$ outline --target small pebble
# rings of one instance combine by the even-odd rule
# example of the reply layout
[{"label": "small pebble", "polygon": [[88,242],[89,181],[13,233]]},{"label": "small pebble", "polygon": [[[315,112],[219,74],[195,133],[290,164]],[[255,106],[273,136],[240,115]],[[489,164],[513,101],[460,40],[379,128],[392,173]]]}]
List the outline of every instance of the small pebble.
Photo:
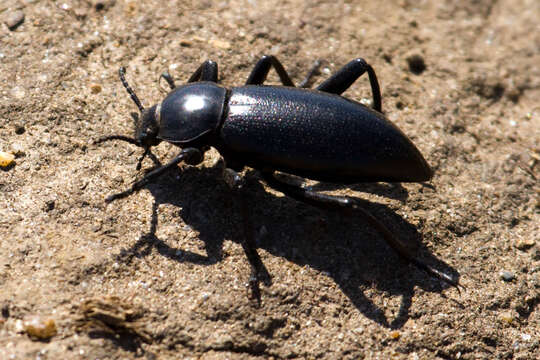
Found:
[{"label": "small pebble", "polygon": [[181,40],[180,41],[180,46],[185,47],[191,47],[193,45],[193,41],[192,41],[188,39],[183,39]]},{"label": "small pebble", "polygon": [[426,65],[424,59],[421,55],[417,54],[415,54],[406,58],[410,71],[415,74],[418,75],[425,71],[426,69]]},{"label": "small pebble", "polygon": [[15,127],[15,133],[18,135],[24,134],[25,130],[26,132],[24,125],[18,124],[16,124]]},{"label": "small pebble", "polygon": [[0,167],[6,167],[10,165],[11,165],[14,160],[15,156],[13,154],[1,151],[0,152]]},{"label": "small pebble", "polygon": [[515,274],[509,271],[504,270],[500,272],[500,275],[503,280],[508,282],[514,280],[515,278]]},{"label": "small pebble", "polygon": [[533,247],[535,244],[535,240],[531,238],[529,239],[520,239],[516,244],[516,246],[518,249],[523,251]]},{"label": "small pebble", "polygon": [[390,334],[390,338],[394,340],[395,340],[399,339],[400,335],[399,331],[392,331]]},{"label": "small pebble", "polygon": [[18,99],[22,99],[26,96],[26,92],[25,89],[20,86],[16,86],[11,89],[10,93],[14,98]]},{"label": "small pebble", "polygon": [[97,94],[101,92],[102,88],[100,84],[92,83],[94,84],[90,84],[90,89],[92,93],[93,94]]},{"label": "small pebble", "polygon": [[55,206],[55,201],[53,200],[47,200],[45,203],[44,207],[44,211],[46,211],[46,212],[54,210]]},{"label": "small pebble", "polygon": [[5,20],[5,22],[10,31],[14,31],[17,27],[23,23],[25,18],[25,14],[21,11],[19,9],[8,14]]},{"label": "small pebble", "polygon": [[114,0],[93,0],[92,2],[95,9],[95,10],[100,11],[104,10],[114,5]]},{"label": "small pebble", "polygon": [[504,312],[500,314],[499,313],[499,317],[498,315],[500,321],[510,324],[512,323],[514,319],[513,315],[509,312]]},{"label": "small pebble", "polygon": [[14,142],[11,146],[9,151],[17,157],[20,157],[25,156],[26,153],[25,153],[23,144],[22,144],[18,142]]},{"label": "small pebble", "polygon": [[227,350],[232,348],[234,343],[233,340],[232,336],[228,334],[220,336],[215,340],[213,346],[214,349],[223,350]]},{"label": "small pebble", "polygon": [[56,335],[57,331],[56,325],[54,319],[44,319],[40,317],[34,317],[29,320],[23,322],[24,330],[30,337],[36,338],[41,340],[50,338],[55,335]]},{"label": "small pebble", "polygon": [[231,46],[229,42],[220,40],[209,40],[208,43],[213,46],[225,50],[230,48]]}]

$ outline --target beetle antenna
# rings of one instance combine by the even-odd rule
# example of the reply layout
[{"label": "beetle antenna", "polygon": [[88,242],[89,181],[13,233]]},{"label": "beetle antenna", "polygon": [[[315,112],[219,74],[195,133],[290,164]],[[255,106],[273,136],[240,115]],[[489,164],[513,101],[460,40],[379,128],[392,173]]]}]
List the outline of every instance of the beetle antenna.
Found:
[{"label": "beetle antenna", "polygon": [[126,71],[125,67],[120,67],[119,72],[119,76],[122,83],[128,93],[133,101],[137,106],[142,114],[143,110],[144,112],[144,108],[141,102],[138,97],[134,91],[129,85],[126,79],[125,78],[125,73]]}]

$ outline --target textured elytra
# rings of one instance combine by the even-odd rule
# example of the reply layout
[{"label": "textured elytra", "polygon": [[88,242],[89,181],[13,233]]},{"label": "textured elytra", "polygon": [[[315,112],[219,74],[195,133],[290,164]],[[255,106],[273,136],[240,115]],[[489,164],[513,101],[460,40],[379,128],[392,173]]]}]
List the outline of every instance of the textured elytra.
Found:
[{"label": "textured elytra", "polygon": [[335,95],[317,91],[273,86],[248,86],[233,89],[228,106],[228,114],[223,125],[220,136],[224,145],[249,160],[250,165],[256,167],[266,166],[315,179],[350,183],[368,181],[423,181],[431,178],[431,170],[418,150],[403,132],[381,114],[357,102]]}]

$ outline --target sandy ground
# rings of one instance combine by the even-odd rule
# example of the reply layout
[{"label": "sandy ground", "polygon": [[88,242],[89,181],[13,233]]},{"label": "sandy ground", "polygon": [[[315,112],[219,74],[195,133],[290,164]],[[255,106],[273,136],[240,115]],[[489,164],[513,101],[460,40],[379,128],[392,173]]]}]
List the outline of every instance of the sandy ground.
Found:
[{"label": "sandy ground", "polygon": [[[3,0],[0,6],[0,150],[16,154],[15,164],[0,171],[0,359],[195,359],[315,358],[478,359],[534,359],[540,352],[540,231],[538,169],[540,158],[540,2],[536,0],[416,1],[204,1],[75,1]],[[201,166],[176,169],[133,196],[106,205],[103,198],[128,187],[140,174],[134,169],[141,150],[127,143],[92,144],[96,138],[115,133],[132,134],[134,105],[118,80],[117,69],[126,65],[127,77],[147,107],[166,95],[166,84],[157,80],[165,69],[181,83],[206,59],[218,61],[223,85],[242,85],[261,54],[277,55],[296,82],[302,79],[316,58],[326,61],[316,84],[353,58],[362,56],[376,69],[382,88],[384,113],[414,141],[436,172],[430,184],[360,184],[349,187],[317,186],[326,192],[370,200],[366,207],[428,263],[461,279],[461,293],[400,260],[363,218],[345,217],[302,204],[266,187],[256,172],[247,171],[247,193],[259,238],[259,253],[273,281],[263,288],[261,308],[248,299],[246,285],[249,268],[241,247],[241,218],[220,175],[219,155],[213,151]],[[343,95],[366,103],[371,98],[368,81],[363,77]],[[178,151],[164,142],[154,151],[163,162]],[[272,72],[268,83],[277,84],[277,76]],[[147,158],[142,169],[153,167]]]}]

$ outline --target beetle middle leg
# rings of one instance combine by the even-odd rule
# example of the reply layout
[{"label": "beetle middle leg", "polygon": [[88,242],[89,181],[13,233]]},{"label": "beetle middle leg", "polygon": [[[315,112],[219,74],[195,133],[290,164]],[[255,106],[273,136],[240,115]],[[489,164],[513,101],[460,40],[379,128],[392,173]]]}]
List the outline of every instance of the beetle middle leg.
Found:
[{"label": "beetle middle leg", "polygon": [[322,83],[315,89],[322,91],[339,95],[349,88],[356,80],[366,72],[368,73],[373,97],[373,108],[377,111],[381,112],[381,97],[379,84],[374,70],[363,58],[358,58],[351,61]]},{"label": "beetle middle leg", "polygon": [[245,196],[242,192],[245,181],[244,178],[235,171],[226,167],[223,171],[223,177],[225,182],[231,190],[236,203],[240,204],[240,209],[243,222],[243,228],[244,232],[241,244],[245,253],[251,268],[251,272],[248,284],[250,289],[252,299],[256,300],[260,306],[261,298],[259,282],[263,280],[266,285],[270,285],[270,276],[264,266],[256,249],[256,245],[253,228],[250,221],[248,205]]},{"label": "beetle middle leg", "polygon": [[359,202],[354,199],[347,197],[336,197],[323,194],[289,184],[277,179],[272,172],[263,172],[262,174],[264,179],[269,186],[295,199],[323,209],[342,211],[347,213],[354,212],[360,213],[369,223],[372,226],[377,229],[389,246],[395,251],[404,259],[430,275],[458,289],[459,291],[459,281],[450,276],[418,260],[390,231],[390,230],[372,215],[360,206]]},{"label": "beetle middle leg", "polygon": [[[271,68],[274,67],[283,85],[288,86],[295,87],[294,83],[281,63],[274,55],[264,55],[255,65],[246,82],[246,85],[261,85],[264,83]],[[298,87],[304,88],[308,86],[311,79],[317,72],[322,62],[318,59],[308,73],[305,79],[301,81]]]}]

